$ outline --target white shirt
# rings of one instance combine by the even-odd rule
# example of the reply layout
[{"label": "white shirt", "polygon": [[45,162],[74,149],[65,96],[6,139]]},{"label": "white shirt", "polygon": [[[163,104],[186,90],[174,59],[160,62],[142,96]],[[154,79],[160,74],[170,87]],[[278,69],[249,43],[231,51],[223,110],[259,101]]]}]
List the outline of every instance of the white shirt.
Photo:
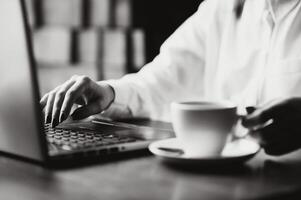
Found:
[{"label": "white shirt", "polygon": [[160,54],[150,63],[145,66],[139,73],[127,75],[121,79],[108,81],[115,90],[116,95],[114,105],[107,112],[114,111],[116,104],[120,111],[128,109],[133,116],[148,117],[161,120],[170,121],[170,105],[172,101],[225,100],[230,100],[242,107],[258,105],[279,97],[301,96],[301,5],[300,0],[246,0],[240,20],[235,17],[234,10],[237,0],[208,0],[201,4],[197,12],[178,28],[161,47]]}]

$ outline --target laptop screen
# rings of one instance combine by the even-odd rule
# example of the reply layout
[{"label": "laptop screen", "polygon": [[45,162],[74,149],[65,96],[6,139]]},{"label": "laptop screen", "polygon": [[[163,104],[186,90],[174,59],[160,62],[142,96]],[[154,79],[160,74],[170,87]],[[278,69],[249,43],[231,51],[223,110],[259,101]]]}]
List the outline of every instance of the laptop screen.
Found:
[{"label": "laptop screen", "polygon": [[24,22],[24,3],[20,0],[1,0],[0,3],[0,151],[11,153],[36,159],[41,159],[42,157],[39,131],[41,124],[37,116],[39,112],[38,103],[37,87],[35,83],[36,78],[33,72],[34,69],[30,60],[31,50],[28,46],[27,34]]}]

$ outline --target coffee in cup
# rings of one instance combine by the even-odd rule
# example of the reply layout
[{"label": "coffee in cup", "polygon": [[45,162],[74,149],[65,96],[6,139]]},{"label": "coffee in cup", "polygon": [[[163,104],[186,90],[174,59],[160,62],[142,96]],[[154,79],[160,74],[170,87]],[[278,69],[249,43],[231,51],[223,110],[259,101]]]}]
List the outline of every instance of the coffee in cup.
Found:
[{"label": "coffee in cup", "polygon": [[236,123],[238,118],[236,112],[236,107],[233,103],[222,101],[224,102],[197,101],[199,102],[173,102],[171,105],[171,114],[173,127],[177,138],[178,138],[186,155],[194,157],[216,157],[220,155],[227,141],[227,139],[233,127]]}]

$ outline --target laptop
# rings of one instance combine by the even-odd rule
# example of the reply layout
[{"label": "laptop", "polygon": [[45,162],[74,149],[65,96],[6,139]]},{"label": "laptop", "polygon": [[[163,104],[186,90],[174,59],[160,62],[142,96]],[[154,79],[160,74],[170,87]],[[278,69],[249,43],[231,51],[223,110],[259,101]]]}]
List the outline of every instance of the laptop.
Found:
[{"label": "laptop", "polygon": [[155,140],[167,138],[173,136],[172,129],[152,128],[148,126],[133,125],[122,122],[101,121],[73,123],[63,125],[53,129],[49,124],[44,124],[42,110],[39,104],[40,99],[37,75],[30,34],[24,0],[0,0],[0,97],[0,152],[19,158],[23,158],[48,165],[64,161],[91,158],[108,156],[137,150],[146,149],[150,143]]}]

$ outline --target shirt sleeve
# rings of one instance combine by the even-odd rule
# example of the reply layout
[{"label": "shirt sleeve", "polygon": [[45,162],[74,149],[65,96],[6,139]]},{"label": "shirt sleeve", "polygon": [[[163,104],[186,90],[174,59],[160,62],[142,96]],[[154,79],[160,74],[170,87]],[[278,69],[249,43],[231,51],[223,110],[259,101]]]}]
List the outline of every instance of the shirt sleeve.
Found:
[{"label": "shirt sleeve", "polygon": [[170,103],[173,101],[193,101],[202,96],[203,91],[202,84],[205,65],[206,43],[206,35],[208,34],[210,24],[214,20],[216,12],[216,0],[207,0],[200,5],[198,11],[185,21],[164,43],[161,47],[159,55],[151,62],[145,66],[137,73],[127,75],[118,80],[110,80],[106,82],[115,89],[115,100],[113,106],[108,111],[112,110],[115,106],[127,110],[127,113],[136,117],[146,117],[159,120],[170,121]]}]

